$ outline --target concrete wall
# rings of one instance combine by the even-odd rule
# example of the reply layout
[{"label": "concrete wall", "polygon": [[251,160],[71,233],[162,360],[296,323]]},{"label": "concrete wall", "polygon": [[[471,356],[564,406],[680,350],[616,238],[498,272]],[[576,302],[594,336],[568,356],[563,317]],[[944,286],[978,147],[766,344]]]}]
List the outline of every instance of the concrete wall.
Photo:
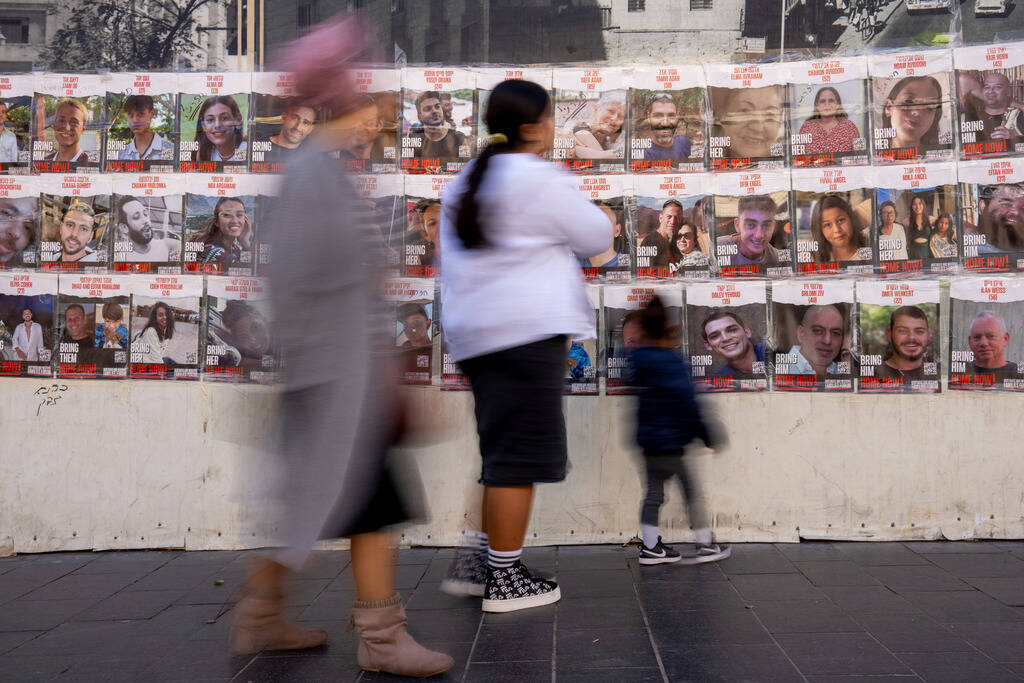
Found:
[{"label": "concrete wall", "polygon": [[[727,541],[795,541],[801,538],[861,539],[1024,538],[1024,479],[1018,425],[1019,396],[949,392],[937,396],[717,395],[708,400],[732,427],[732,444],[721,455],[699,455],[717,538]],[[60,381],[0,379],[0,406],[5,434],[0,452],[0,537],[11,536],[17,552],[87,549],[181,547],[192,549],[252,547],[266,542],[254,526],[267,511],[264,497],[243,506],[238,483],[268,471],[264,428],[272,414],[274,391],[259,387],[187,383]],[[641,489],[630,445],[630,398],[581,396],[566,401],[573,468],[566,482],[540,487],[528,538],[530,544],[627,541],[636,532]],[[469,394],[418,389],[411,391],[419,421],[429,425],[418,446],[403,453],[419,465],[430,506],[430,521],[404,530],[406,544],[454,544],[461,528],[476,518],[478,460]],[[675,541],[691,537],[675,486],[663,511],[666,538]]]}]

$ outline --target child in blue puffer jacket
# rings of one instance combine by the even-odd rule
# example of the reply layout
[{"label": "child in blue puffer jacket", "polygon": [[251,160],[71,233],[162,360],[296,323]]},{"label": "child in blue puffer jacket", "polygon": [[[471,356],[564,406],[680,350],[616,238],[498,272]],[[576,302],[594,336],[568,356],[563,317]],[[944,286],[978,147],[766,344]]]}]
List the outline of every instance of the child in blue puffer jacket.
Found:
[{"label": "child in blue puffer jacket", "polygon": [[645,309],[629,313],[623,323],[624,332],[631,324],[634,339],[638,335],[643,342],[631,350],[629,355],[633,386],[637,393],[637,442],[643,451],[646,474],[646,495],[641,508],[641,532],[643,543],[638,561],[643,566],[683,561],[681,553],[662,543],[658,525],[659,510],[663,502],[665,481],[677,476],[683,490],[691,525],[696,534],[696,552],[685,559],[691,564],[720,560],[730,555],[730,547],[712,543],[709,517],[699,497],[699,490],[684,458],[684,450],[691,440],[698,439],[714,451],[723,445],[723,439],[704,417],[694,394],[688,366],[676,349],[678,329],[669,326],[664,305],[656,295]]}]

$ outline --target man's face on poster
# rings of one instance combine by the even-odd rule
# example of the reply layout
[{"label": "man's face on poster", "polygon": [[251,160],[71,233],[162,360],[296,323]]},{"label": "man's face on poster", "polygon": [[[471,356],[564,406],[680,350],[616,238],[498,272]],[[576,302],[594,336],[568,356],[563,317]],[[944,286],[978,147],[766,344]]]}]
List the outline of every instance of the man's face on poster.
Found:
[{"label": "man's face on poster", "polygon": [[985,233],[999,241],[1004,237],[1014,237],[1016,241],[1024,239],[1024,224],[1022,224],[1022,202],[1024,202],[1024,193],[1017,185],[998,185],[992,197],[983,206],[983,217]]},{"label": "man's face on poster", "polygon": [[670,239],[683,221],[683,212],[681,208],[674,204],[669,204],[664,206],[659,215],[659,223],[658,232]]},{"label": "man's face on poster", "polygon": [[8,109],[6,104],[0,103],[0,126],[6,124],[7,118],[7,113]]},{"label": "man's face on poster", "polygon": [[134,135],[144,134],[150,130],[152,120],[155,115],[155,110],[151,108],[133,108],[127,112],[126,115],[128,125]]},{"label": "man's face on poster", "polygon": [[444,119],[442,104],[440,99],[431,97],[422,100],[418,106],[417,114],[420,122],[425,125],[439,126],[443,123]]},{"label": "man's face on poster", "polygon": [[766,247],[770,244],[775,228],[775,217],[764,211],[753,209],[749,209],[742,212],[735,220],[735,227],[738,238],[737,243],[739,252],[749,259],[756,260],[763,258]]},{"label": "man's face on poster", "polygon": [[0,263],[5,263],[14,258],[26,248],[32,240],[35,228],[34,216],[35,212],[34,203],[31,198],[0,198]]},{"label": "man's face on poster", "polygon": [[894,319],[891,328],[887,330],[887,337],[893,349],[893,354],[906,361],[919,364],[923,362],[923,358],[931,338],[931,333],[926,320],[907,315],[900,315]]},{"label": "man's face on poster", "polygon": [[1011,85],[1008,78],[1005,75],[998,73],[987,74],[985,78],[982,90],[983,97],[988,108],[993,109],[1005,110],[1009,105],[1012,99]]},{"label": "man's face on poster", "polygon": [[981,368],[999,368],[1005,364],[1005,350],[1008,344],[1010,336],[998,319],[989,317],[975,320],[970,329],[968,341],[970,349],[973,353],[975,365]]},{"label": "man's face on poster", "polygon": [[76,107],[65,105],[56,111],[53,127],[55,136],[59,144],[66,147],[77,147],[81,136],[85,129],[85,118],[81,110]]},{"label": "man's face on poster", "polygon": [[152,240],[153,236],[149,211],[147,207],[139,200],[133,200],[123,204],[123,211],[128,233],[129,239],[140,244],[147,244]]},{"label": "man's face on poster", "polygon": [[747,354],[751,347],[751,330],[741,325],[731,316],[723,316],[707,323],[705,327],[705,334],[707,338],[705,345],[708,350],[718,355],[730,363],[741,359]]},{"label": "man's face on poster", "polygon": [[429,320],[422,314],[417,312],[406,316],[402,322],[405,335],[412,346],[419,347],[429,346],[431,342],[428,332],[429,328]]},{"label": "man's face on poster", "polygon": [[86,337],[88,332],[86,328],[86,317],[82,308],[78,306],[72,306],[67,309],[65,313],[65,327],[71,339],[78,340]]},{"label": "man's face on poster", "polygon": [[839,311],[833,305],[823,307],[816,307],[808,311],[803,320],[797,329],[797,337],[800,344],[801,354],[811,363],[816,366],[827,367],[834,360],[841,350],[844,337],[843,319]]},{"label": "man's face on poster", "polygon": [[282,122],[280,135],[289,145],[299,146],[312,131],[316,120],[315,110],[308,107],[293,107],[285,110],[281,118]]},{"label": "man's face on poster", "polygon": [[92,239],[94,223],[94,218],[86,213],[78,210],[69,210],[65,214],[60,227],[62,249],[64,256],[69,257],[79,255],[85,248],[88,242]]},{"label": "man's face on poster", "polygon": [[648,120],[651,128],[652,139],[655,144],[665,147],[670,147],[673,143],[679,119],[676,105],[674,101],[667,99],[652,101]]},{"label": "man's face on poster", "polygon": [[357,114],[358,120],[353,135],[355,146],[365,146],[371,144],[383,128],[383,123],[379,115],[379,111],[377,105],[373,104],[366,107]]}]

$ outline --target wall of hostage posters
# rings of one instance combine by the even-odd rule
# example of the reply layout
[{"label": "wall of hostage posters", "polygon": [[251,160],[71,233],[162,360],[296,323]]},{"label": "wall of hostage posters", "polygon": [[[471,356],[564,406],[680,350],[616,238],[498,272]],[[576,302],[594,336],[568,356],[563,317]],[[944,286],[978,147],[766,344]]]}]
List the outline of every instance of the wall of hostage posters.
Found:
[{"label": "wall of hostage posters", "polygon": [[773,386],[775,390],[790,391],[806,391],[853,392],[854,361],[854,281],[847,279],[830,280],[787,280],[773,283],[771,292],[772,306]]},{"label": "wall of hostage posters", "polygon": [[767,283],[763,281],[745,282],[702,282],[689,284],[686,288],[686,316],[687,346],[694,383],[698,388],[711,392],[768,390],[768,369],[766,361],[767,319]]},{"label": "wall of hostage posters", "polygon": [[57,276],[50,274],[1,272],[0,277],[0,376],[51,376],[55,333],[54,316],[57,291]]},{"label": "wall of hostage posters", "polygon": [[894,281],[890,282],[861,280],[856,285],[859,325],[860,352],[859,361],[859,391],[863,393],[919,393],[938,392],[940,388],[939,332],[939,282],[934,280]]},{"label": "wall of hostage posters", "polygon": [[1024,291],[1024,280],[1006,277],[955,278],[950,284],[950,322],[949,359],[950,365],[949,388],[968,390],[997,390],[1024,391]]}]

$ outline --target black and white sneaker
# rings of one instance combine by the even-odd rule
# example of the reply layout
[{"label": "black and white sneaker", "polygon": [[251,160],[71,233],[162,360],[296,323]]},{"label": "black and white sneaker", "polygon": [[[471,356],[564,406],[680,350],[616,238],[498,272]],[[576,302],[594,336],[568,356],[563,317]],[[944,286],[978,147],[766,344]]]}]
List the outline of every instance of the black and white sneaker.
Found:
[{"label": "black and white sneaker", "polygon": [[695,564],[718,561],[726,558],[731,555],[731,547],[727,545],[713,544],[697,544],[695,548],[695,555],[690,561]]},{"label": "black and white sneaker", "polygon": [[486,612],[507,612],[541,606],[557,602],[560,598],[560,589],[554,581],[534,577],[522,563],[518,561],[508,568],[487,567],[487,575],[482,610]]},{"label": "black and white sneaker", "polygon": [[487,571],[487,550],[463,548],[459,550],[454,558],[440,587],[443,592],[453,595],[482,597],[484,595]]},{"label": "black and white sneaker", "polygon": [[660,535],[658,541],[652,549],[642,545],[639,556],[639,565],[653,565],[679,562],[682,558],[680,553],[672,548],[663,544]]}]

